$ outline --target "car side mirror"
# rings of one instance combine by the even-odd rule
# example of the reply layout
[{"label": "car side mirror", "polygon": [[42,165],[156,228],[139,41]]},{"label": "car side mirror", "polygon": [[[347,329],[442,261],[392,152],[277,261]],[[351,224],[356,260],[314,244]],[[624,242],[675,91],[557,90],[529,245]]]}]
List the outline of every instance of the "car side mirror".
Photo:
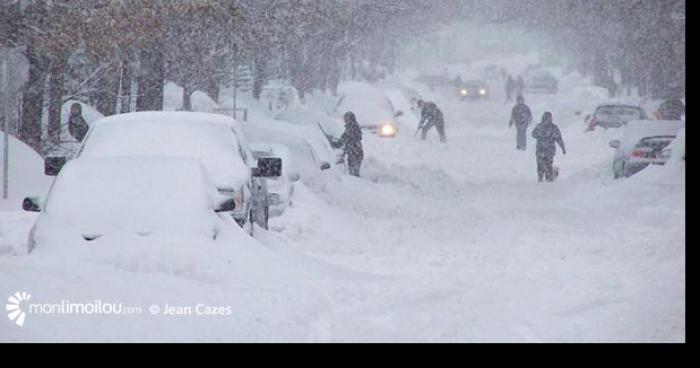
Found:
[{"label": "car side mirror", "polygon": [[296,182],[300,180],[300,174],[295,172],[288,174],[289,181]]},{"label": "car side mirror", "polygon": [[228,199],[223,202],[220,203],[215,210],[215,212],[229,212],[234,211],[236,207],[235,200],[236,199]]},{"label": "car side mirror", "polygon": [[403,116],[404,112],[403,114],[403,111],[399,110],[394,114],[394,117],[398,117]]},{"label": "car side mirror", "polygon": [[60,171],[67,161],[67,157],[46,157],[44,161],[44,174],[48,176],[57,176]]},{"label": "car side mirror", "polygon": [[24,211],[33,212],[41,212],[40,198],[36,197],[25,197],[22,203],[22,207]]},{"label": "car side mirror", "polygon": [[258,160],[257,167],[252,168],[252,177],[278,177],[282,175],[282,158],[264,157],[266,158],[259,158]]},{"label": "car side mirror", "polygon": [[330,163],[326,162],[323,162],[320,167],[321,170],[324,171],[322,170],[327,170],[331,168],[331,167]]},{"label": "car side mirror", "polygon": [[620,141],[618,140],[612,140],[609,142],[609,146],[612,148],[618,149],[620,146]]}]

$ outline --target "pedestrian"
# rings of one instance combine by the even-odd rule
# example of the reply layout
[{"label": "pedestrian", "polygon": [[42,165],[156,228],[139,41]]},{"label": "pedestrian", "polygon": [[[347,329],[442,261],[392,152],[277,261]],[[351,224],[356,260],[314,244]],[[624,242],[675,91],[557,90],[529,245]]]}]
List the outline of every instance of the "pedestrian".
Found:
[{"label": "pedestrian", "polygon": [[70,108],[70,113],[68,123],[68,129],[71,136],[79,142],[83,140],[88,131],[89,127],[82,115],[82,109],[80,103],[73,103]]},{"label": "pedestrian", "polygon": [[553,161],[556,151],[556,143],[561,147],[562,154],[566,154],[564,142],[560,130],[557,125],[553,123],[553,118],[551,112],[545,112],[540,123],[533,129],[532,135],[537,141],[536,152],[537,166],[538,182],[542,182],[543,178],[548,182],[552,182],[556,174],[553,165]]},{"label": "pedestrian", "polygon": [[526,104],[523,96],[519,95],[517,98],[517,104],[512,108],[509,124],[510,129],[514,124],[517,130],[516,139],[516,149],[521,150],[526,150],[527,136],[527,129],[532,120],[532,114],[530,109]]},{"label": "pedestrian", "polygon": [[361,128],[357,121],[354,113],[349,111],[344,114],[345,131],[338,140],[329,139],[331,146],[336,149],[343,148],[344,150],[344,154],[348,169],[348,174],[359,177],[361,164],[364,156],[362,142],[362,133]]},{"label": "pedestrian", "polygon": [[418,106],[421,110],[421,118],[418,126],[418,130],[421,130],[421,139],[426,140],[428,131],[434,126],[439,134],[440,140],[442,143],[446,143],[446,138],[444,126],[444,117],[442,112],[434,102],[427,102],[422,100],[418,100]]},{"label": "pedestrian", "polygon": [[516,84],[515,86],[515,81],[509,73],[505,85],[506,99],[506,103],[512,101],[512,96],[515,90]]}]

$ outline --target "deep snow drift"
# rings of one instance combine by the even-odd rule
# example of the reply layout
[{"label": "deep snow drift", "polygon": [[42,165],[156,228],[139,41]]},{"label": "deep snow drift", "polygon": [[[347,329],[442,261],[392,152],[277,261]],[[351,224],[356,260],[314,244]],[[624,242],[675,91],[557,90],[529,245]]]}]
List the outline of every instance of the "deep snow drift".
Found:
[{"label": "deep snow drift", "polygon": [[[35,256],[0,254],[0,296],[27,290],[35,303],[91,302],[97,299],[141,308],[141,314],[108,315],[29,314],[23,327],[0,322],[0,341],[356,341],[579,342],[685,341],[685,163],[677,154],[684,141],[674,143],[674,159],[665,166],[648,168],[627,180],[612,180],[612,153],[607,141],[619,137],[619,130],[585,132],[582,116],[574,114],[605,100],[578,75],[563,77],[558,95],[526,95],[537,123],[545,110],[552,112],[567,145],[567,155],[554,158],[561,171],[557,183],[537,184],[533,141],[529,137],[527,152],[515,151],[515,131],[507,129],[511,105],[505,104],[499,83],[494,81],[491,100],[460,102],[456,98],[427,91],[407,78],[359,87],[385,92],[392,104],[404,105],[396,85],[417,91],[438,103],[445,113],[448,142],[440,145],[433,130],[425,143],[413,137],[415,118],[409,110],[397,138],[387,140],[365,133],[365,158],[360,179],[328,172],[297,182],[292,205],[281,217],[271,219],[271,232],[258,231],[253,240],[239,230],[230,230],[228,246],[202,248],[198,253],[176,243],[150,250],[147,244],[129,244],[131,251],[101,250],[93,257],[89,246],[84,257],[58,253]],[[308,96],[306,109],[279,115],[281,131],[295,125],[313,129],[317,121],[304,122],[304,116],[339,118],[326,108],[329,96]],[[13,212],[1,212],[0,227],[14,250],[32,224]],[[385,105],[370,101],[357,107],[367,116],[386,116]],[[272,124],[273,115],[250,104],[250,125],[257,121]],[[164,314],[166,305],[192,307],[191,314]],[[199,304],[210,307],[213,314],[196,314]],[[357,84],[345,84],[340,91],[355,88]]]}]

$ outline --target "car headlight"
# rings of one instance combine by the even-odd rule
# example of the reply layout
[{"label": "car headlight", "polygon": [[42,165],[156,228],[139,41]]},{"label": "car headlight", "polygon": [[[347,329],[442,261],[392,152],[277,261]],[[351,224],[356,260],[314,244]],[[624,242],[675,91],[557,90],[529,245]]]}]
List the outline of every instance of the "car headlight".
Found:
[{"label": "car headlight", "polygon": [[486,89],[483,89],[483,88],[479,90],[479,94],[481,95],[485,95],[487,93]]},{"label": "car headlight", "polygon": [[461,95],[466,96],[468,95],[468,90],[466,89],[461,89],[460,91]]},{"label": "car headlight", "polygon": [[393,124],[389,123],[385,123],[380,126],[380,136],[392,136],[396,134],[397,130],[395,126]]}]

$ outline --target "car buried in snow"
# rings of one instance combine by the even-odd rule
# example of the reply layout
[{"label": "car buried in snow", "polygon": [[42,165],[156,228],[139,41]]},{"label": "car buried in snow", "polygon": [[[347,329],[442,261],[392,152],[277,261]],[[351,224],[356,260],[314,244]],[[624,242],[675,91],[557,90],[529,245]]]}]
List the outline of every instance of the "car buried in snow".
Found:
[{"label": "car buried in snow", "polygon": [[187,240],[194,244],[204,241],[216,240],[218,234],[227,223],[226,218],[217,217],[216,212],[231,212],[235,207],[235,200],[218,197],[215,188],[200,161],[193,159],[158,157],[116,157],[84,158],[69,161],[57,176],[45,198],[29,197],[23,200],[24,211],[41,212],[30,231],[28,239],[28,254],[36,248],[75,247],[107,241],[111,244],[144,241],[172,242],[178,240]]},{"label": "car buried in snow", "polygon": [[292,203],[292,195],[294,191],[294,185],[300,178],[299,172],[290,172],[292,157],[288,148],[280,144],[256,142],[251,142],[253,157],[257,159],[268,157],[280,157],[283,163],[281,175],[277,177],[269,177],[264,180],[269,199],[270,213],[270,217],[276,217],[281,216]]},{"label": "car buried in snow", "polygon": [[684,126],[684,122],[680,121],[658,120],[638,120],[629,122],[625,127],[622,138],[610,141],[609,146],[615,149],[612,167],[614,178],[630,177],[650,165],[664,165],[670,157],[670,153],[666,148],[676,137],[678,133]]},{"label": "car buried in snow", "polygon": [[[216,186],[218,194],[224,198],[232,198],[235,202],[235,208],[231,215],[241,227],[249,224],[249,232],[253,231],[253,222],[267,229],[267,215],[269,211],[262,178],[266,176],[278,176],[281,169],[277,158],[265,158],[255,161],[246,140],[234,119],[223,115],[193,112],[137,112],[111,116],[94,122],[73,158],[138,156],[145,157],[174,157],[199,159],[203,164],[209,176]],[[67,158],[55,157],[46,159],[45,169],[46,175],[56,175]]]},{"label": "car buried in snow", "polygon": [[646,120],[648,117],[644,109],[640,106],[624,104],[605,104],[597,106],[597,107],[593,114],[585,116],[584,121],[587,126],[587,131],[591,131],[595,129],[595,127],[601,127],[606,129],[611,128],[619,128],[625,125],[630,121],[637,120]]}]

